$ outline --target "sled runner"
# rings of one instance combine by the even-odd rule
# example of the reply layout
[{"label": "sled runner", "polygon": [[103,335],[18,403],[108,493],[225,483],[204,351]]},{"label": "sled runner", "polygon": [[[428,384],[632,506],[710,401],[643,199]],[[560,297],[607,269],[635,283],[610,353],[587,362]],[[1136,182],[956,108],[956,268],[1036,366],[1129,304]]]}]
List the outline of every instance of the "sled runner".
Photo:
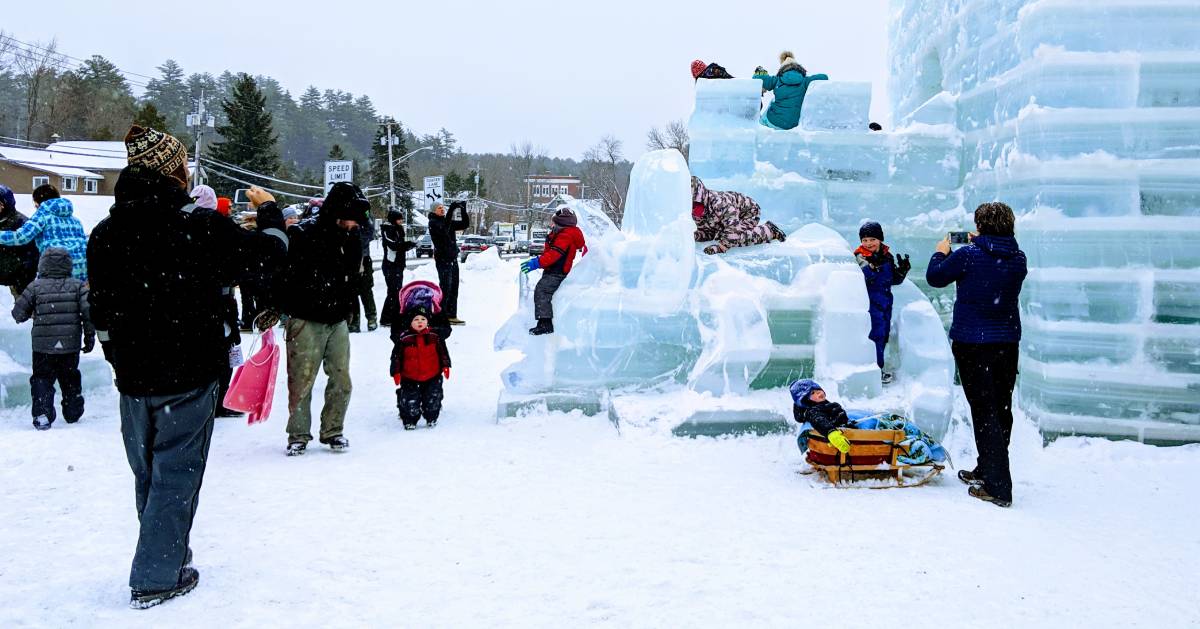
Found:
[{"label": "sled runner", "polygon": [[925,484],[941,473],[945,465],[934,462],[916,465],[910,465],[899,462],[898,457],[910,456],[909,447],[904,443],[907,438],[904,430],[871,430],[844,428],[840,430],[851,444],[850,453],[844,454],[830,444],[826,438],[813,430],[805,431],[804,436],[807,442],[806,460],[814,470],[824,475],[831,484],[843,486],[862,480],[883,480],[892,483],[870,487],[876,488],[913,487]]}]

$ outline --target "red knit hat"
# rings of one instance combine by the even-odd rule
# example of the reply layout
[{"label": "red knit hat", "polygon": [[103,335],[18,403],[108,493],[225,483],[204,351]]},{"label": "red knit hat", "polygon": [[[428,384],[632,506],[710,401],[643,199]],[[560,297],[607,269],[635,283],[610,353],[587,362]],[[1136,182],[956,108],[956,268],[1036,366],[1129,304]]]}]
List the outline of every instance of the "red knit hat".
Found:
[{"label": "red knit hat", "polygon": [[698,79],[701,73],[706,69],[707,65],[702,60],[696,59],[691,64],[691,73],[694,79]]},{"label": "red knit hat", "polygon": [[217,197],[216,209],[222,216],[229,216],[231,211],[231,200],[227,197]]}]

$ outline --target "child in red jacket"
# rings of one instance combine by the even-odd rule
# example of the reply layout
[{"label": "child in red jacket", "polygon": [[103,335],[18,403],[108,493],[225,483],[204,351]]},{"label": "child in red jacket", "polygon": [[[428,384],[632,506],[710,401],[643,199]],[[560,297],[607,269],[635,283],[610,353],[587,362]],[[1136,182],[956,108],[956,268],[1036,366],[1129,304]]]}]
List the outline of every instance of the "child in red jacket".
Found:
[{"label": "child in red jacket", "polygon": [[571,270],[576,252],[581,251],[584,256],[588,252],[582,231],[577,227],[578,219],[574,212],[565,206],[557,210],[553,218],[554,227],[546,239],[544,253],[540,256],[529,259],[521,265],[522,272],[527,273],[540,268],[544,272],[534,291],[535,316],[537,323],[535,327],[529,330],[531,336],[554,333],[552,298]]},{"label": "child in red jacket", "polygon": [[408,330],[395,325],[392,329],[393,350],[391,370],[396,386],[398,410],[405,430],[415,429],[419,420],[423,415],[430,429],[436,425],[440,413],[443,396],[443,378],[449,379],[451,363],[446,344],[443,338],[429,327],[429,320],[424,308],[419,308],[413,313]]}]

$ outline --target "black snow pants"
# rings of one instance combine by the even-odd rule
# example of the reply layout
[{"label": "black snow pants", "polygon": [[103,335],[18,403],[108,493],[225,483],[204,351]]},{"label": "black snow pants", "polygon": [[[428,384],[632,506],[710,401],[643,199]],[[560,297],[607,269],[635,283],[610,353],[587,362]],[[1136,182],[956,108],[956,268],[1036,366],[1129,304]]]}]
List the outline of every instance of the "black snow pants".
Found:
[{"label": "black snow pants", "polygon": [[[377,309],[373,291],[373,281],[374,271],[372,259],[368,256],[364,256],[362,264],[362,271],[356,297],[354,301],[353,308],[347,322],[351,331],[355,332],[360,331],[361,313],[365,313],[367,320],[372,324],[377,321]],[[361,300],[362,308],[358,307]]]},{"label": "black snow pants", "polygon": [[403,286],[405,267],[397,264],[391,264],[384,262],[382,266],[382,273],[386,288],[386,295],[380,315],[380,325],[389,326],[398,318],[400,305],[399,298],[399,292]]},{"label": "black snow pants", "polygon": [[127,458],[135,478],[135,494],[140,530],[129,582],[131,589],[141,592],[157,592],[177,587],[189,545],[189,539],[208,456],[217,404],[217,386],[215,382],[181,394],[141,397],[122,394],[120,400],[121,428]]},{"label": "black snow pants", "polygon": [[423,415],[428,424],[435,422],[439,419],[443,396],[443,377],[439,375],[427,381],[403,380],[397,391],[397,400],[400,417],[405,426],[416,425]]},{"label": "black snow pants", "polygon": [[1008,451],[1013,421],[1012,400],[1018,369],[1019,344],[1015,343],[992,343],[974,344],[954,341],[952,347],[962,386],[970,408],[978,456],[975,472],[983,481],[987,493],[995,498],[1012,501],[1012,486]]},{"label": "black snow pants", "polygon": [[458,319],[457,313],[459,285],[459,264],[456,258],[448,260],[435,260],[439,280],[439,284],[442,292],[441,311],[450,319]]},{"label": "black snow pants", "polygon": [[78,368],[80,357],[79,352],[67,354],[53,354],[34,352],[30,381],[32,401],[32,417],[44,416],[52,423],[57,417],[54,402],[56,381],[62,389],[62,408],[64,419],[69,423],[74,423],[80,419],[84,412],[84,399],[82,393],[81,374]]},{"label": "black snow pants", "polygon": [[534,301],[535,319],[553,319],[553,297],[567,276],[563,274],[544,272],[534,289]]}]

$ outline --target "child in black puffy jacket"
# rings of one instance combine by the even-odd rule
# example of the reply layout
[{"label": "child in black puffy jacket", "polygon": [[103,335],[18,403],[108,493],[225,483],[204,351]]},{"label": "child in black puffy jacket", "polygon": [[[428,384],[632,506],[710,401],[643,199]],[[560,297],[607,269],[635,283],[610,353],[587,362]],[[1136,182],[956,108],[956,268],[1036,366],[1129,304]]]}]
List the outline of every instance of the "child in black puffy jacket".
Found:
[{"label": "child in black puffy jacket", "polygon": [[845,454],[849,451],[850,445],[840,428],[849,426],[850,422],[846,413],[840,404],[828,400],[824,390],[812,379],[802,379],[791,384],[790,391],[794,402],[793,413],[797,422],[810,424],[815,430],[828,439],[829,443]]}]

